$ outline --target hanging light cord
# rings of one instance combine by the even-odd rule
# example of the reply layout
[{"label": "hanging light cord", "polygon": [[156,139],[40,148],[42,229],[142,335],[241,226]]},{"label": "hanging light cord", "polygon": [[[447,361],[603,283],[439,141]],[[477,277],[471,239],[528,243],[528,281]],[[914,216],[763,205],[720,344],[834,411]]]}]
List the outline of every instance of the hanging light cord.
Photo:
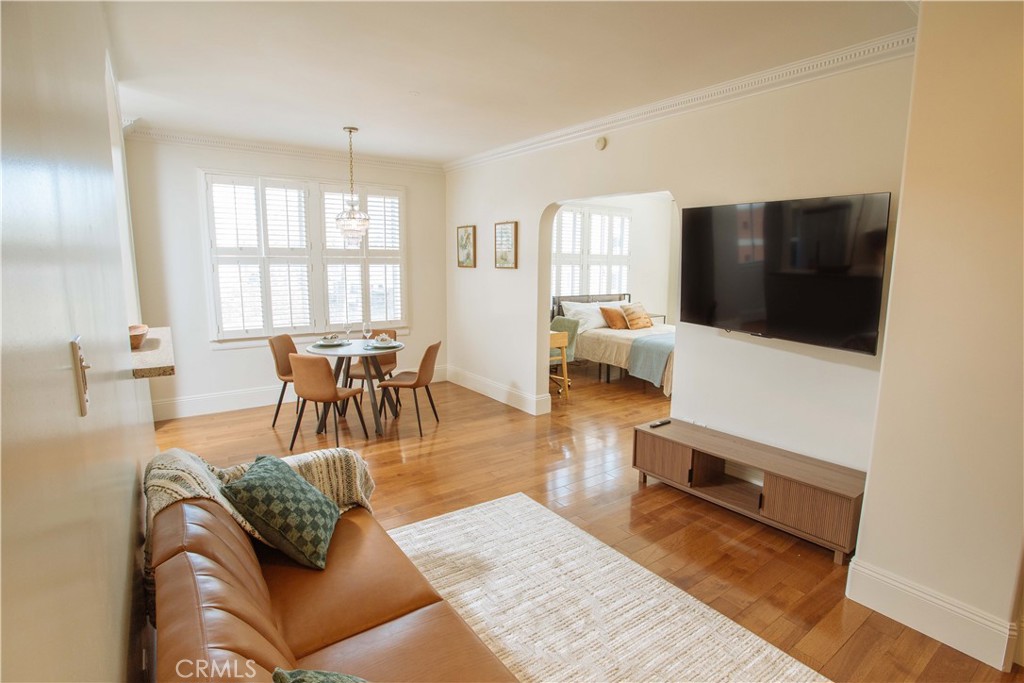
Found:
[{"label": "hanging light cord", "polygon": [[347,128],[348,134],[348,148],[349,173],[350,183],[350,197],[354,197],[353,152],[353,135],[354,129],[352,127]]}]

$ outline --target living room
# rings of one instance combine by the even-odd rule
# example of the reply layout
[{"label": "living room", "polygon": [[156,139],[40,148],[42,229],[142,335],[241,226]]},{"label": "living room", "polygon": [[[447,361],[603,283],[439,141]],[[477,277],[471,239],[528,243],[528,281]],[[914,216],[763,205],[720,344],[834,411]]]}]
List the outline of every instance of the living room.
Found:
[{"label": "living room", "polygon": [[[890,191],[896,228],[883,352],[859,357],[679,325],[672,416],[868,472],[858,554],[850,570],[849,596],[1000,669],[1012,654],[1019,626],[1021,508],[1020,405],[1020,184],[1019,3],[909,7],[912,49],[818,75],[720,101],[603,132],[607,148],[595,149],[597,133],[449,162],[445,167],[416,161],[356,165],[360,181],[405,186],[414,218],[412,284],[421,293],[408,339],[414,356],[435,339],[444,339],[439,378],[535,416],[553,410],[545,367],[551,221],[560,201],[625,193],[670,192],[680,207],[774,198]],[[274,147],[244,150],[167,139],[137,123],[125,139],[141,311],[150,323],[172,326],[180,375],[145,387],[122,376],[128,350],[118,348],[127,292],[120,292],[120,234],[103,219],[86,220],[77,233],[47,232],[47,211],[10,200],[29,181],[5,173],[4,316],[4,642],[27,654],[14,661],[5,646],[4,678],[25,678],[26,664],[46,644],[74,642],[79,624],[111,609],[126,614],[131,570],[128,552],[137,473],[153,451],[152,420],[269,405],[277,398],[265,344],[221,350],[210,342],[205,293],[195,268],[201,232],[193,227],[202,200],[196,168],[344,180],[343,154],[289,155]],[[103,70],[76,73],[68,62],[102,63],[107,40],[86,41],[62,18],[32,4],[19,10],[4,4],[5,172],[19,148],[54,160],[110,156],[95,121],[107,122]],[[38,87],[34,100],[15,88],[35,70],[54,80],[91,119],[91,132],[69,145],[57,115],[39,115],[31,126],[15,117],[14,102],[36,102],[37,111],[50,112]],[[101,373],[90,374],[90,418],[62,417],[68,387],[62,379],[33,375],[67,365],[66,340],[77,330]],[[91,634],[76,662],[88,678],[124,678],[118,653],[130,626],[118,616],[111,631]],[[53,549],[28,541],[31,529],[63,536],[57,548],[71,550],[69,529],[97,523],[107,529],[98,555],[76,568],[58,568]],[[519,220],[520,268],[504,272],[488,266],[491,225],[509,219]],[[460,269],[455,266],[455,226],[477,224],[482,268]],[[117,199],[60,204],[58,227],[73,215],[109,217]],[[36,613],[66,608],[68,600],[79,605],[54,637]],[[48,566],[56,586],[86,585],[63,600],[32,575],[38,566]],[[108,19],[88,4],[71,15],[106,36]],[[70,656],[49,657],[41,678],[68,678]],[[45,494],[34,480],[65,478],[69,466],[81,476]],[[986,240],[965,241],[956,225],[984,226]],[[105,493],[94,518],[68,501],[95,501]],[[93,279],[84,257],[102,260],[104,276]],[[46,360],[37,356],[40,330],[53,350]],[[84,243],[97,244],[97,253],[71,255]],[[503,332],[479,345],[480,329]],[[8,616],[25,628],[13,635]]]}]

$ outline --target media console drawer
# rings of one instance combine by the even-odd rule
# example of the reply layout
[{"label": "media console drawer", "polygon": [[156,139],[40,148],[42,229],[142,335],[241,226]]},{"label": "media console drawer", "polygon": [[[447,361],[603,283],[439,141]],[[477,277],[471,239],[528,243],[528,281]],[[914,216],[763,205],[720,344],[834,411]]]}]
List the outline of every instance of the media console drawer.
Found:
[{"label": "media console drawer", "polygon": [[[673,419],[669,424],[653,428],[646,424],[635,427],[633,465],[639,472],[642,486],[652,476],[674,487],[833,550],[836,563],[845,563],[855,548],[865,476],[862,472]],[[724,468],[730,464],[750,470],[763,472],[763,487],[727,474]]]}]

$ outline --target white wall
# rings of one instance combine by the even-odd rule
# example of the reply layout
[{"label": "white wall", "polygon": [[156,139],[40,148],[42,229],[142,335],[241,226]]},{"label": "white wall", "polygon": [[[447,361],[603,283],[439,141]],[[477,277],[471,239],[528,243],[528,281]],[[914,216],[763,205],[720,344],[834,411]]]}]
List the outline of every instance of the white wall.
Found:
[{"label": "white wall", "polygon": [[[129,136],[127,147],[129,181],[142,311],[146,324],[172,327],[177,375],[153,381],[153,407],[156,420],[273,404],[277,402],[280,387],[266,340],[253,341],[246,346],[212,343],[208,322],[208,302],[202,269],[204,248],[202,208],[204,200],[199,181],[200,169],[233,173],[322,179],[347,183],[347,163],[328,154],[247,151],[245,143],[199,144],[167,143],[153,137]],[[405,186],[409,244],[407,277],[410,332],[401,339],[408,345],[399,357],[400,369],[415,369],[425,348],[445,336],[444,261],[444,178],[440,171],[421,171],[384,163],[356,163],[355,178],[362,183]],[[442,345],[437,376],[443,380],[446,348]],[[295,400],[290,391],[286,400]]]},{"label": "white wall", "polygon": [[868,475],[858,549],[848,577],[850,597],[998,668],[1007,663],[1015,645],[1024,525],[1024,460],[1022,456],[1024,287],[1022,271],[1024,185],[1022,81],[1022,3],[922,3],[904,176],[873,454]]},{"label": "white wall", "polygon": [[[534,414],[549,410],[547,379],[540,358],[546,357],[546,316],[550,258],[550,218],[552,203],[569,198],[668,190],[680,207],[795,197],[889,191],[898,199],[910,88],[911,58],[902,58],[610,133],[607,149],[598,153],[589,139],[448,173],[447,196],[450,252],[454,252],[454,225],[481,225],[479,254],[488,255],[493,245],[492,223],[509,219],[520,220],[520,269],[512,272],[495,270],[484,256],[477,269],[457,269],[450,253],[448,260],[448,298],[449,378]],[[867,467],[877,397],[878,361],[873,357],[716,332],[681,324],[677,338],[672,415],[863,470]],[[662,256],[669,265],[678,260],[678,235],[674,233]],[[473,343],[472,330],[490,330],[488,345]]]},{"label": "white wall", "polygon": [[[108,40],[103,9],[96,3],[4,3],[2,7],[3,268],[2,353],[2,668],[0,678],[13,681],[135,680],[142,670],[139,643],[141,604],[132,600],[140,528],[140,468],[156,452],[147,382],[132,377],[111,135],[105,77]],[[90,402],[88,416],[80,416],[69,341],[80,334],[87,359]]]}]

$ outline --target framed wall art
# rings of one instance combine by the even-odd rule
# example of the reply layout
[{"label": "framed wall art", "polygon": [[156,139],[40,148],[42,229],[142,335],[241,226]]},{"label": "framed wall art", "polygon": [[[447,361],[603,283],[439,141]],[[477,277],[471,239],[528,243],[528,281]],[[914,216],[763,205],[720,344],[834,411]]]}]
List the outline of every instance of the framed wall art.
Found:
[{"label": "framed wall art", "polygon": [[495,224],[495,239],[494,243],[495,257],[495,268],[508,269],[516,269],[518,265],[518,236],[517,231],[518,225],[517,221],[508,221]]},{"label": "framed wall art", "polygon": [[459,267],[466,268],[476,268],[476,225],[457,226],[457,263]]}]

